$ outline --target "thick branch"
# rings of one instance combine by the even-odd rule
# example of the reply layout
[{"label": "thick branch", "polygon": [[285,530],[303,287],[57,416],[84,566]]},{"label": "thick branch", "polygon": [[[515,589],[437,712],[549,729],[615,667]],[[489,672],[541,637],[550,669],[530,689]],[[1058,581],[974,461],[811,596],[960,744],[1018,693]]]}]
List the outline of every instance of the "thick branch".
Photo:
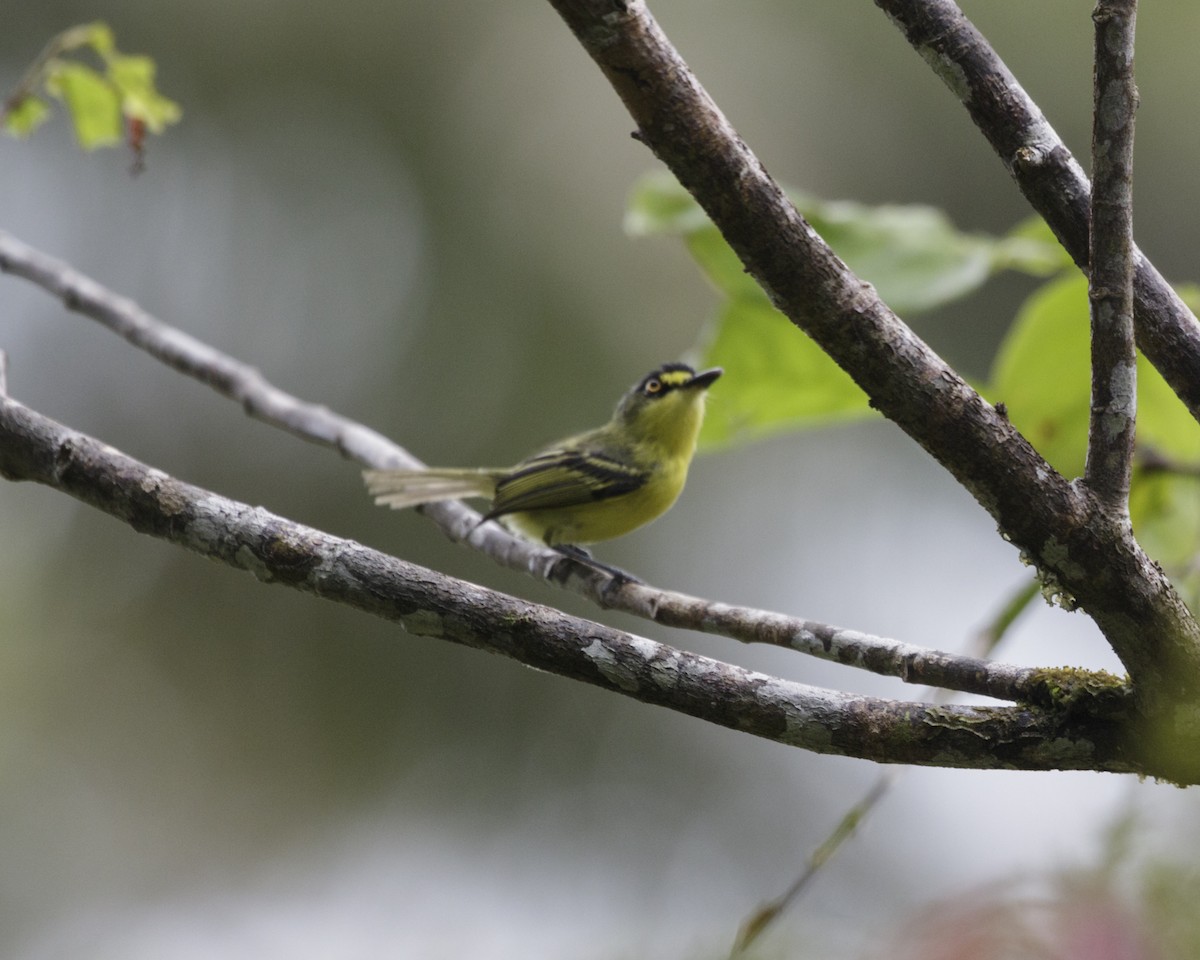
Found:
[{"label": "thick branch", "polygon": [[1127,518],[1136,418],[1136,366],[1133,313],[1133,258],[1132,177],[1134,121],[1137,97],[1133,73],[1136,0],[1101,0],[1094,13],[1095,43],[1093,138],[1093,181],[1091,211],[1089,297],[1091,314],[1092,395],[1085,480],[1112,516]]},{"label": "thick branch", "polygon": [[638,134],[695,197],[776,306],[850,374],[880,411],[897,423],[957,478],[995,518],[1003,531],[1069,599],[1090,613],[1130,672],[1147,713],[1185,722],[1187,736],[1200,736],[1200,716],[1193,718],[1189,706],[1200,701],[1200,629],[1164,574],[1129,536],[1096,521],[1105,515],[1087,491],[1061,478],[997,410],[990,406],[881,302],[872,288],[855,277],[802,218],[692,74],[640,0],[550,0],[617,91],[638,126]]},{"label": "thick branch", "polygon": [[509,657],[522,663],[745,732],[809,750],[889,762],[987,768],[1072,769],[1143,772],[1122,737],[1123,688],[1112,688],[1101,698],[1088,697],[1086,711],[1009,707],[938,707],[841,694],[779,679],[667,646],[451,578],[181,482],[5,398],[0,400],[0,474],[11,479],[42,482],[112,515],[137,530],[271,581],[395,621],[413,633],[440,638]]},{"label": "thick branch", "polygon": [[[1086,271],[1089,260],[1088,220],[1090,185],[1080,166],[1020,84],[953,0],[874,0],[876,4],[902,29],[907,39],[959,99],[1003,163],[1032,207],[1043,217],[1077,264]],[[1151,263],[1134,247],[1134,309],[1138,345],[1193,414],[1200,420],[1200,323]]]},{"label": "thick branch", "polygon": [[[610,575],[512,535],[496,524],[478,525],[480,515],[459,503],[432,504],[425,511],[452,540],[461,540],[470,530],[470,544],[505,566],[567,585],[600,604],[670,625],[728,636],[743,642],[777,645],[904,680],[1008,700],[1039,700],[1043,688],[1037,671],[942,652],[770,612],[711,602],[642,585],[614,589]],[[377,433],[322,406],[303,401],[271,384],[260,372],[152,316],[134,302],[111,291],[80,272],[0,231],[0,269],[31,281],[162,362],[240,403],[248,414],[372,467],[420,467],[419,460]]]}]

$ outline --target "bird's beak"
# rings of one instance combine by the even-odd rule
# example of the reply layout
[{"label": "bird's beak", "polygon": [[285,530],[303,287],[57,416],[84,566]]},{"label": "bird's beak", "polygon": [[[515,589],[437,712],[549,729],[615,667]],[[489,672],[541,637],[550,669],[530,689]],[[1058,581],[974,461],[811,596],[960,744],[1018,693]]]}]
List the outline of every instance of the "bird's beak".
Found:
[{"label": "bird's beak", "polygon": [[696,374],[685,384],[689,388],[695,388],[706,389],[712,385],[724,372],[722,368],[717,367]]}]

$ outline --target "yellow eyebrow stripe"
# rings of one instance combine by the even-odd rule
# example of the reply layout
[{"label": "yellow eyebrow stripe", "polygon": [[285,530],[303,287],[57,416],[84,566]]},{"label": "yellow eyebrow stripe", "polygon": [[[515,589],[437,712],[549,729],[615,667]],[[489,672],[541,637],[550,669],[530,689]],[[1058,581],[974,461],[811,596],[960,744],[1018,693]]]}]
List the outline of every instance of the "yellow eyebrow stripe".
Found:
[{"label": "yellow eyebrow stripe", "polygon": [[669,371],[660,375],[658,379],[666,385],[674,387],[680,386],[690,381],[693,377],[688,372],[682,371]]}]

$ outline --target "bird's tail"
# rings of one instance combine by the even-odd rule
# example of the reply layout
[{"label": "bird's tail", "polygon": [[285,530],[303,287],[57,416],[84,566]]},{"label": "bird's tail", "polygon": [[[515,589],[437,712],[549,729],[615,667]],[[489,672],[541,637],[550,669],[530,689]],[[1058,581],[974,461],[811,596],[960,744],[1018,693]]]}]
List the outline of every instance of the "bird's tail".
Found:
[{"label": "bird's tail", "polygon": [[433,502],[474,497],[492,498],[495,493],[498,471],[483,469],[450,469],[408,470],[364,470],[363,476],[369,493],[374,496],[377,505],[400,509]]}]

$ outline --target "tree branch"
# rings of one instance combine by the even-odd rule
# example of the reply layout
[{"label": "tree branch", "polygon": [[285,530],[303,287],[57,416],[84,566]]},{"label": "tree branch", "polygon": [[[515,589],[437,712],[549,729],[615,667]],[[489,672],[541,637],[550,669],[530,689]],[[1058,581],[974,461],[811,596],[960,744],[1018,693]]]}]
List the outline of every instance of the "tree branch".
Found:
[{"label": "tree branch", "polygon": [[803,870],[781,895],[755,909],[740,925],[729,954],[729,960],[740,960],[761,937],[767,928],[775,924],[785,912],[796,903],[816,876],[854,833],[862,822],[886,796],[902,770],[889,769],[877,779],[860,800],[845,813],[833,830],[810,854]]},{"label": "tree branch", "polygon": [[638,139],[647,144],[697,200],[778,309],[818,343],[860,385],[875,406],[933,455],[980,503],[1069,604],[1088,611],[1129,671],[1144,710],[1189,738],[1200,739],[1200,715],[1190,710],[1200,699],[1200,628],[1161,570],[1142,551],[1129,532],[1115,529],[1090,493],[1060,477],[998,411],[986,402],[879,300],[871,287],[854,276],[799,214],[690,71],[640,0],[550,0],[622,99],[637,125]]},{"label": "tree branch", "polygon": [[791,682],[683,651],[439,574],[177,480],[6,398],[0,398],[0,476],[46,484],[113,516],[137,530],[276,583],[397,622],[411,633],[439,638],[508,657],[528,665],[751,734],[821,753],[855,756],[885,762],[1010,769],[1086,769],[1146,773],[1124,732],[1125,688],[1109,686],[1098,696],[1083,695],[1051,712],[1033,707],[936,706],[847,695]]},{"label": "tree branch", "polygon": [[1133,74],[1136,0],[1100,0],[1094,12],[1095,42],[1093,138],[1093,182],[1091,207],[1089,298],[1091,311],[1092,395],[1085,480],[1111,515],[1128,523],[1128,498],[1132,467],[1136,413],[1136,362],[1133,314],[1133,265],[1132,176],[1134,124],[1137,95]]},{"label": "tree branch", "polygon": [[[824,659],[919,683],[1006,700],[1046,703],[1043,672],[946,653],[816,622],[755,609],[713,602],[631,582],[615,590],[610,575],[511,534],[497,524],[478,525],[481,515],[459,503],[449,502],[425,507],[425,513],[455,542],[469,536],[469,544],[503,565],[569,587],[597,603],[663,624],[727,636],[745,643],[764,643],[793,649]],[[80,272],[0,231],[0,270],[27,279],[162,362],[238,402],[249,415],[308,440],[336,449],[344,456],[369,466],[418,468],[422,464],[407,451],[373,431],[322,406],[303,401],[271,384],[259,371],[169,325]]]},{"label": "tree branch", "polygon": [[619,593],[619,609],[645,617],[659,624],[725,636],[746,643],[762,643],[799,651],[824,660],[844,664],[908,682],[1006,700],[1045,703],[1045,671],[1015,666],[959,654],[951,654],[853,630],[761,610],[720,603],[640,585],[629,585]]},{"label": "tree branch", "polygon": [[[1042,216],[1078,265],[1086,271],[1089,263],[1089,200],[1091,189],[1084,172],[1027,93],[983,37],[952,0],[875,0],[964,106],[1033,208]],[[1135,246],[1134,305],[1138,345],[1195,417],[1200,420],[1200,325],[1182,300]]]}]

